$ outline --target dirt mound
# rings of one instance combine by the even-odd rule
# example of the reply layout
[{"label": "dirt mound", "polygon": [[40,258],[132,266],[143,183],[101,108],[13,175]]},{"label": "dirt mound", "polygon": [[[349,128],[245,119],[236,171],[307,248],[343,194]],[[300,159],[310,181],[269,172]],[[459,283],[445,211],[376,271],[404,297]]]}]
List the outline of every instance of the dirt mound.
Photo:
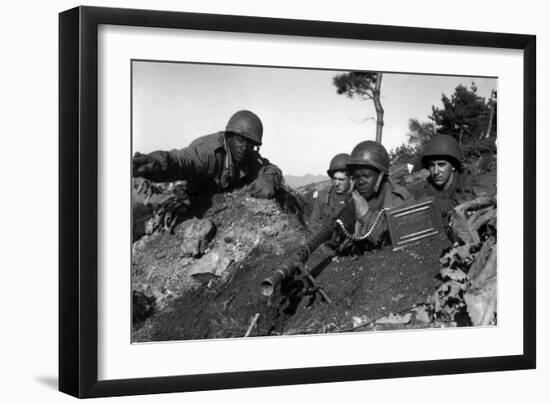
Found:
[{"label": "dirt mound", "polygon": [[[312,253],[306,267],[329,298],[329,303],[318,293],[299,293],[305,284],[299,279],[285,281],[269,299],[262,294],[260,285],[277,267],[303,244],[308,234],[302,219],[303,206],[296,206],[296,201],[306,205],[312,201],[314,191],[326,184],[321,183],[302,188],[302,198],[284,197],[274,201],[250,198],[245,190],[213,195],[204,206],[202,213],[179,224],[172,231],[143,236],[133,247],[132,278],[134,323],[132,337],[133,342],[339,332],[456,326],[478,324],[496,324],[496,293],[496,267],[490,255],[496,242],[496,201],[488,199],[457,210],[463,219],[454,221],[455,230],[463,229],[454,244],[444,235],[428,238],[393,252],[391,246],[354,256],[335,256],[323,247]],[[410,183],[419,182],[418,176],[411,176]],[[454,264],[461,253],[463,261]],[[472,240],[465,240],[464,229]],[[470,268],[476,268],[468,275]]]},{"label": "dirt mound", "polygon": [[[240,273],[245,261],[254,262],[256,251],[269,251],[270,254],[282,256],[288,247],[303,241],[305,232],[299,216],[294,213],[285,213],[278,202],[274,200],[265,200],[248,197],[245,189],[231,193],[215,194],[210,201],[210,207],[198,218],[190,218],[177,225],[172,232],[165,231],[160,233],[144,236],[134,243],[132,259],[132,288],[134,292],[134,313],[151,312],[151,298],[154,298],[154,315],[155,319],[168,306],[172,307],[176,302],[190,300],[187,309],[198,309],[201,305],[213,292],[233,283],[233,278]],[[134,331],[144,326],[143,321],[134,321]],[[147,307],[143,307],[143,302],[147,302]],[[136,333],[136,339],[142,340]],[[138,320],[144,317],[139,315]]]},{"label": "dirt mound", "polygon": [[[133,342],[232,337],[252,336],[343,331],[389,315],[411,309],[415,305],[426,301],[437,285],[435,278],[439,270],[439,252],[449,244],[444,238],[433,238],[396,252],[389,247],[364,255],[349,257],[331,257],[323,247],[313,253],[306,269],[312,269],[317,282],[331,299],[331,304],[324,302],[318,294],[299,296],[292,282],[285,282],[276,292],[273,298],[267,298],[261,294],[260,283],[305,240],[306,231],[298,217],[292,213],[284,213],[276,201],[255,199],[247,196],[245,190],[214,195],[211,206],[201,218],[188,219],[175,227],[173,234],[166,232],[144,237],[134,244],[133,253],[132,282],[134,293],[134,323]],[[398,325],[374,324],[374,328],[390,328]]]},{"label": "dirt mound", "polygon": [[[296,298],[292,296],[292,288],[287,285],[271,300],[260,293],[260,284],[283,259],[286,254],[266,245],[258,246],[236,269],[230,283],[211,288],[204,283],[178,298],[152,318],[135,335],[136,341],[241,337],[245,335],[254,317],[258,318],[250,336],[302,334],[347,331],[354,327],[389,315],[409,310],[416,304],[422,304],[432,295],[437,282],[439,251],[448,245],[447,241],[440,238],[433,238],[394,253],[389,247],[377,252],[360,256],[327,258],[321,250],[313,255],[310,261],[322,269],[316,280],[333,302],[328,304],[315,295]],[[388,329],[397,326],[373,324],[371,328]],[[292,250],[292,244],[287,244],[287,249]],[[415,326],[426,326],[423,321]],[[408,328],[415,327],[409,323]]]}]

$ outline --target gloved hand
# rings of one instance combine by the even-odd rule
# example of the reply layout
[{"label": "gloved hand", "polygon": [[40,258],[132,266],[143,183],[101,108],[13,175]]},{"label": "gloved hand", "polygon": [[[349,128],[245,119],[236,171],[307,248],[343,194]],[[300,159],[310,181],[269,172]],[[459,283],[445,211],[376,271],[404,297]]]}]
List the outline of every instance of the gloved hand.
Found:
[{"label": "gloved hand", "polygon": [[276,188],[271,176],[267,175],[261,175],[249,185],[248,189],[250,196],[257,198],[268,199],[273,198],[275,195]]},{"label": "gloved hand", "polygon": [[133,170],[133,177],[143,177],[149,179],[153,181],[163,181],[160,177],[162,173],[166,168],[166,160],[167,159],[163,158],[162,152],[155,152],[148,154],[143,154],[136,152],[132,160]]}]

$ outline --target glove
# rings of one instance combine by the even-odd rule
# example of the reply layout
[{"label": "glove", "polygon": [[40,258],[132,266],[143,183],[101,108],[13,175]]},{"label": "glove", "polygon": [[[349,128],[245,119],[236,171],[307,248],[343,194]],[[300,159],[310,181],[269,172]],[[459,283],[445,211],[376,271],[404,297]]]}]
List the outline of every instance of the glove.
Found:
[{"label": "glove", "polygon": [[163,152],[155,152],[148,154],[143,154],[136,152],[132,160],[133,170],[133,177],[143,177],[155,181],[163,181],[160,177],[167,167],[167,163],[165,158],[163,158]]},{"label": "glove", "polygon": [[248,189],[249,195],[256,198],[267,199],[273,198],[275,195],[275,185],[270,176],[266,175],[261,175],[255,180],[251,183]]}]

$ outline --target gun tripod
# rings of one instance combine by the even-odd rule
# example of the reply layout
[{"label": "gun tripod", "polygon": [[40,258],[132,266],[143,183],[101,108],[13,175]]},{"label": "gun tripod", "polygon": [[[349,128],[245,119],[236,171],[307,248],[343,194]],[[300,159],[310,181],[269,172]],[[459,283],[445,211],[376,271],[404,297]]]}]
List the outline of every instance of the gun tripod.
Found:
[{"label": "gun tripod", "polygon": [[332,301],[322,287],[318,285],[314,278],[311,274],[311,271],[307,271],[304,266],[305,265],[300,265],[297,269],[297,275],[290,282],[294,285],[298,285],[299,283],[303,286],[300,288],[296,288],[297,290],[291,293],[291,297],[298,299],[300,299],[306,296],[310,296],[311,297],[310,301],[308,305],[312,305],[318,294],[322,300],[331,305]]}]

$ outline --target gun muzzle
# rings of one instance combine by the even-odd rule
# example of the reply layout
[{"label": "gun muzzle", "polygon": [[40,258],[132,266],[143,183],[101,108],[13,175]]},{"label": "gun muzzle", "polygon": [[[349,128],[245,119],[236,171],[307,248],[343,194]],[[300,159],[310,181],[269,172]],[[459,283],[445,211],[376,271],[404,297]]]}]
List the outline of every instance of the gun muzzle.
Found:
[{"label": "gun muzzle", "polygon": [[274,271],[272,275],[265,279],[261,284],[261,288],[263,296],[271,296],[279,284],[285,279],[293,275],[293,268],[287,264],[283,264]]}]

